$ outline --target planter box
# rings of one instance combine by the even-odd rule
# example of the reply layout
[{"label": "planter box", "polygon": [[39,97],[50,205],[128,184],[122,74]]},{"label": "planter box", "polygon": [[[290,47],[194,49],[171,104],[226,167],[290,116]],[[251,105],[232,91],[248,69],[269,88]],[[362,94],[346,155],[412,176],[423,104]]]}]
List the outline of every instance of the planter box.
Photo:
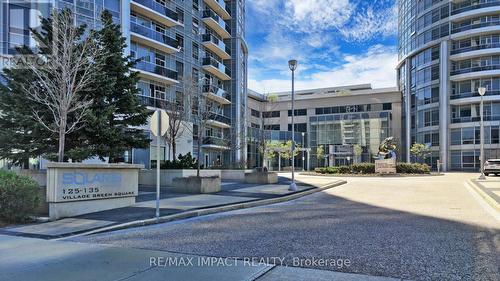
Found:
[{"label": "planter box", "polygon": [[277,173],[269,172],[253,172],[249,173],[245,173],[245,183],[260,184],[273,184],[278,183],[278,177]]},{"label": "planter box", "polygon": [[193,176],[191,177],[175,178],[172,182],[173,187],[170,189],[172,192],[181,193],[195,194],[212,193],[221,192],[221,181],[220,177],[199,177]]},{"label": "planter box", "polygon": [[[197,172],[195,169],[165,169],[160,171],[161,186],[172,186],[174,178],[182,178],[196,176]],[[141,170],[139,173],[139,185],[148,186],[156,186],[156,168],[151,170]],[[200,176],[203,177],[215,177],[213,176],[221,177],[221,170],[210,170],[206,169],[204,170],[200,170]]]}]

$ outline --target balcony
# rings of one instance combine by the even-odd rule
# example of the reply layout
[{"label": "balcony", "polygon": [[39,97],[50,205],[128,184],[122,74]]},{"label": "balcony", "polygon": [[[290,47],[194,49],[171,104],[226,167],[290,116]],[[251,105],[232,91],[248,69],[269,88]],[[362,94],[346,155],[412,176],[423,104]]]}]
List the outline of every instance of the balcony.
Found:
[{"label": "balcony", "polygon": [[131,23],[131,40],[151,47],[162,51],[166,53],[171,54],[179,51],[179,44],[178,40],[177,40],[157,31],[144,26],[140,25],[136,23]]},{"label": "balcony", "polygon": [[[468,98],[478,98],[480,97],[477,91],[472,91],[474,92],[468,92],[453,94],[450,95],[450,100],[454,100]],[[485,97],[491,96],[495,96],[500,95],[500,91],[498,90],[487,90]]]},{"label": "balcony", "polygon": [[453,34],[461,32],[466,31],[473,29],[483,28],[485,27],[496,26],[500,25],[500,21],[491,21],[487,22],[484,22],[473,24],[463,26],[459,27],[453,28],[451,32]]},{"label": "balcony", "polygon": [[451,75],[459,75],[473,72],[488,71],[492,70],[496,70],[500,69],[500,65],[490,65],[486,66],[481,66],[473,67],[462,69],[452,70],[450,74]]},{"label": "balcony", "polygon": [[156,21],[161,23],[168,27],[173,27],[177,25],[183,25],[179,20],[178,14],[174,11],[160,4],[154,0],[132,0],[130,6],[132,11],[145,16]]},{"label": "balcony", "polygon": [[218,78],[225,81],[230,80],[231,80],[231,74],[229,69],[225,67],[222,63],[213,58],[208,57],[203,59],[202,64],[203,69],[208,72],[212,74]]},{"label": "balcony", "polygon": [[487,44],[481,45],[468,47],[451,50],[451,55],[455,55],[457,54],[475,51],[483,50],[487,49],[500,48],[500,43],[489,43],[491,44]]},{"label": "balcony", "polygon": [[231,19],[231,15],[229,13],[226,8],[226,5],[224,0],[204,0],[204,1],[206,4],[208,6],[213,10],[225,20],[227,20]]},{"label": "balcony", "polygon": [[138,96],[139,100],[139,103],[144,106],[155,108],[167,109],[171,108],[170,103],[169,105],[170,102],[166,100],[163,100],[147,96],[140,96],[142,95]]},{"label": "balcony", "polygon": [[469,11],[475,10],[478,9],[492,7],[496,6],[500,6],[500,1],[495,1],[497,2],[479,3],[465,7],[454,9],[451,11],[451,15],[454,15]]},{"label": "balcony", "polygon": [[136,63],[133,69],[134,71],[138,71],[140,72],[139,76],[143,78],[148,79],[162,83],[168,84],[169,85],[179,83],[178,78],[178,74],[176,71],[148,62],[144,61],[140,61]]},{"label": "balcony", "polygon": [[204,148],[208,148],[220,150],[227,150],[229,149],[226,138],[224,139],[216,137],[204,137],[203,140],[202,145],[200,145]]},{"label": "balcony", "polygon": [[215,127],[223,128],[224,129],[231,128],[231,122],[230,118],[227,117],[216,113],[213,113],[209,118],[209,122],[208,120],[207,124]]},{"label": "balcony", "polygon": [[203,93],[206,97],[219,103],[224,105],[231,104],[230,97],[228,93],[222,89],[217,87],[217,86],[206,84],[208,85],[203,85]]},{"label": "balcony", "polygon": [[225,59],[230,59],[231,57],[229,53],[230,52],[228,46],[226,46],[224,42],[218,38],[211,34],[203,34],[202,37],[202,42],[203,46],[218,55],[220,58]]},{"label": "balcony", "polygon": [[221,17],[220,17],[211,10],[205,10],[204,9],[202,18],[204,23],[217,33],[222,39],[227,39],[231,38],[230,30],[229,28]]}]

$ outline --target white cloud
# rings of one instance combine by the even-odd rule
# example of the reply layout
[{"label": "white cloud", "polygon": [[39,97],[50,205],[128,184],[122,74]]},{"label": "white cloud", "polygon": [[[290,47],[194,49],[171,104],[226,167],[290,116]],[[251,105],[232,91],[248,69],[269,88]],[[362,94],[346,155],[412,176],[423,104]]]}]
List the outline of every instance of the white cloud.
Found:
[{"label": "white cloud", "polygon": [[[307,80],[297,75],[296,86],[296,90],[328,87],[370,83],[376,88],[383,87],[396,87],[396,74],[397,54],[396,50],[392,47],[378,45],[369,49],[365,54],[359,55],[348,55],[344,56],[344,64],[331,70],[317,72],[313,74]],[[267,79],[261,80],[249,79],[249,88],[263,93],[287,91],[291,90],[291,83],[289,79]],[[286,64],[282,68],[286,69]]]},{"label": "white cloud", "polygon": [[354,8],[348,0],[290,0],[285,2],[285,11],[283,19],[287,24],[291,24],[295,30],[306,32],[313,30],[317,32],[331,28],[338,28],[344,25],[349,20]]},{"label": "white cloud", "polygon": [[353,22],[339,29],[340,33],[346,38],[350,40],[360,41],[363,40],[368,40],[378,35],[387,36],[396,34],[398,29],[397,24],[397,5],[395,4],[384,10],[375,11],[372,6],[357,12],[350,20]]}]

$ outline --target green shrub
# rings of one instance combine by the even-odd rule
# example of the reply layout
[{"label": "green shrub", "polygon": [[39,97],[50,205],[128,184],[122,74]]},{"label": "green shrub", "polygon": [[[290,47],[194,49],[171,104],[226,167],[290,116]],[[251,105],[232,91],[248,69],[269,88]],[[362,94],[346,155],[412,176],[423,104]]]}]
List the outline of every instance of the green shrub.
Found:
[{"label": "green shrub", "polygon": [[371,163],[359,163],[357,164],[353,164],[351,167],[352,173],[359,174],[371,174],[375,173],[375,164]]},{"label": "green shrub", "polygon": [[[375,173],[375,163],[358,163],[351,166],[340,166],[317,168],[315,170],[316,173],[325,174],[371,174]],[[413,163],[398,163],[396,167],[397,173],[406,174],[429,174],[430,170],[429,166],[425,164]]]},{"label": "green shrub", "polygon": [[430,169],[428,165],[424,164],[416,163],[398,163],[396,166],[397,173],[408,174],[428,174],[430,173]]},{"label": "green shrub", "polygon": [[[160,164],[160,168],[163,169],[196,169],[197,167],[197,162],[196,158],[193,157],[190,152],[185,155],[179,154],[176,160],[170,161],[171,160],[161,161]],[[156,168],[156,161],[151,161],[151,168]]]},{"label": "green shrub", "polygon": [[6,220],[8,222],[24,222],[28,220],[30,215],[34,215],[40,201],[38,184],[30,178],[25,176],[20,176],[14,173],[0,170],[0,219]]}]

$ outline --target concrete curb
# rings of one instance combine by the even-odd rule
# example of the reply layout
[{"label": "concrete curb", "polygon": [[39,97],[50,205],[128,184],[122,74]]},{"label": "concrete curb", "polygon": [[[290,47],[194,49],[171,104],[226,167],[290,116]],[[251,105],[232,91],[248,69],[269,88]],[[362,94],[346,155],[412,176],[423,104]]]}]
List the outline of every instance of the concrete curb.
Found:
[{"label": "concrete curb", "polygon": [[478,183],[473,180],[468,180],[470,186],[472,186],[475,191],[493,208],[497,211],[500,212],[500,204],[478,186],[479,183]]},{"label": "concrete curb", "polygon": [[119,230],[128,228],[137,227],[180,220],[218,213],[267,205],[290,201],[305,196],[339,186],[348,183],[344,180],[338,180],[338,181],[319,187],[313,188],[306,190],[275,198],[259,200],[248,202],[238,203],[230,205],[215,207],[197,210],[188,211],[176,214],[164,216],[160,217],[158,220],[154,218],[150,219],[134,221],[116,225],[105,227],[90,231],[85,232],[70,236],[53,239],[52,240],[60,240],[106,232]]}]

